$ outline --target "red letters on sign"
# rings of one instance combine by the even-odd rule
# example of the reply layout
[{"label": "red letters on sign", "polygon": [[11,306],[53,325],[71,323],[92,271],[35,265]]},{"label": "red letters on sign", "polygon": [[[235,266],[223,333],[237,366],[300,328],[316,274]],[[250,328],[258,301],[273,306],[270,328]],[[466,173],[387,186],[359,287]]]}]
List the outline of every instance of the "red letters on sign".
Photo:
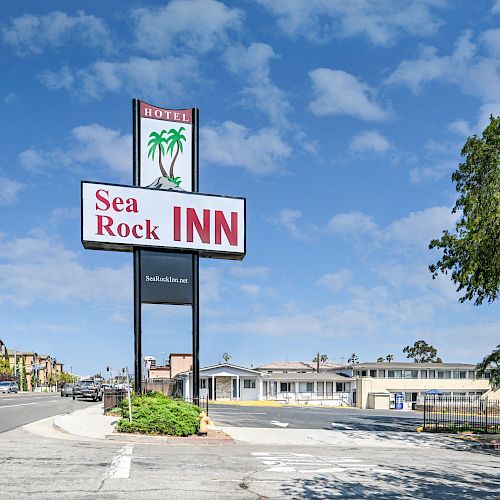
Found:
[{"label": "red letters on sign", "polygon": [[[211,230],[212,218],[210,209],[203,209],[203,225],[200,221],[198,214],[194,208],[185,208],[185,215],[186,241],[192,243],[194,240],[194,229],[203,243],[211,244]],[[229,225],[224,212],[219,210],[214,210],[214,232],[215,244],[222,245],[222,231],[223,231],[230,246],[238,246],[238,212],[231,212],[231,224]],[[182,215],[182,207],[174,206],[173,211],[173,231],[174,241],[181,241]]]},{"label": "red letters on sign", "polygon": [[186,215],[187,239],[188,242],[193,242],[193,228],[195,227],[197,232],[201,239],[202,243],[210,243],[210,210],[204,209],[203,212],[203,224],[202,226],[198,217],[195,209],[191,208],[186,208]]}]

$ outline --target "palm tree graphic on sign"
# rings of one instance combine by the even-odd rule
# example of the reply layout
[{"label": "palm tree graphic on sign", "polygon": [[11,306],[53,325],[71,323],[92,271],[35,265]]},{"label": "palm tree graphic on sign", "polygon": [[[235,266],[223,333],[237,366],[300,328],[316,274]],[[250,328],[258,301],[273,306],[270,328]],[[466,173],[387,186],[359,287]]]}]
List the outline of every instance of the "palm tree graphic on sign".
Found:
[{"label": "palm tree graphic on sign", "polygon": [[[183,146],[182,142],[186,141],[186,137],[181,133],[186,129],[181,127],[177,130],[173,128],[168,131],[162,130],[160,133],[156,132],[151,132],[149,137],[148,148],[149,146],[148,156],[154,161],[155,152],[158,150],[158,158],[159,168],[163,177],[178,187],[182,181],[181,177],[175,177],[174,172],[174,166],[179,154],[183,154]],[[166,154],[173,157],[170,166],[168,175],[163,165],[162,156],[165,156],[165,145],[166,147]],[[167,133],[167,137],[163,136]]]}]

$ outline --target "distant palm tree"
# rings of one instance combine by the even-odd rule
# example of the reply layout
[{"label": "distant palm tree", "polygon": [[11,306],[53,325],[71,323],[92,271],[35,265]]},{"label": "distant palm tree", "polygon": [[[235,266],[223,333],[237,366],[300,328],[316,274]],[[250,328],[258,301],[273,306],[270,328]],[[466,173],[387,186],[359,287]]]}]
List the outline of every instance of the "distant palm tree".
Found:
[{"label": "distant palm tree", "polygon": [[388,354],[386,357],[386,361],[388,362],[392,362],[394,358],[395,357],[391,354]]},{"label": "distant palm tree", "polygon": [[166,140],[168,145],[167,149],[167,153],[173,154],[174,147],[176,147],[176,151],[170,166],[169,176],[172,180],[175,179],[174,174],[174,165],[179,153],[183,154],[183,148],[182,141],[186,141],[186,137],[181,132],[186,129],[183,127],[181,127],[177,130],[173,129],[173,128],[168,131],[168,136]]},{"label": "distant palm tree", "polygon": [[383,357],[379,357],[378,359],[377,357],[377,363],[381,363],[384,362],[384,358]]},{"label": "distant palm tree", "polygon": [[164,144],[168,144],[167,138],[163,137],[167,130],[162,130],[160,134],[156,132],[151,132],[149,137],[150,139],[148,143],[149,150],[148,155],[154,161],[155,152],[158,148],[158,154],[159,166],[162,176],[165,177],[167,176],[166,170],[164,168],[162,161],[162,154],[165,155]]}]

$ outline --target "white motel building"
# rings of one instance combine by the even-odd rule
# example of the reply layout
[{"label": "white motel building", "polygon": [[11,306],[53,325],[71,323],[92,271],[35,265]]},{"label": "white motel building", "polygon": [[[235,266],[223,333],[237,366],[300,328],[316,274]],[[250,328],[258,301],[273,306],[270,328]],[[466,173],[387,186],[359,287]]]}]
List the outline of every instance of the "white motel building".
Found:
[{"label": "white motel building", "polygon": [[[384,409],[395,408],[396,394],[404,394],[404,409],[414,409],[423,399],[426,394],[438,394],[458,396],[487,397],[491,399],[500,399],[500,391],[492,392],[489,385],[489,372],[482,378],[476,378],[474,364],[446,363],[384,362],[362,363],[346,366],[323,362],[318,367],[316,363],[289,361],[277,361],[254,368],[248,368],[226,363],[200,368],[200,397],[218,401],[248,401],[271,400],[283,403],[306,404],[337,406],[352,406],[361,408]],[[176,375],[177,393],[187,398],[192,397],[192,372],[186,371]]]}]

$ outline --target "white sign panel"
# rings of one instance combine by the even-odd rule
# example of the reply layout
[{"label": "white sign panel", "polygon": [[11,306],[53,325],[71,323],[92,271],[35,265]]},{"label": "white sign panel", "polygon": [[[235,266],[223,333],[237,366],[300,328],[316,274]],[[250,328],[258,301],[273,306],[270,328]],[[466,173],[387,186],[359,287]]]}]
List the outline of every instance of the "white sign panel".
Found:
[{"label": "white sign panel", "polygon": [[105,184],[82,182],[81,186],[82,206],[82,243],[85,248],[130,251],[135,247],[144,247],[199,251],[202,256],[242,260],[246,250],[245,238],[246,200],[242,198],[229,197]]},{"label": "white sign panel", "polygon": [[192,192],[192,109],[172,110],[156,107],[140,101],[139,107],[140,121],[140,186],[161,189],[172,188]]}]

